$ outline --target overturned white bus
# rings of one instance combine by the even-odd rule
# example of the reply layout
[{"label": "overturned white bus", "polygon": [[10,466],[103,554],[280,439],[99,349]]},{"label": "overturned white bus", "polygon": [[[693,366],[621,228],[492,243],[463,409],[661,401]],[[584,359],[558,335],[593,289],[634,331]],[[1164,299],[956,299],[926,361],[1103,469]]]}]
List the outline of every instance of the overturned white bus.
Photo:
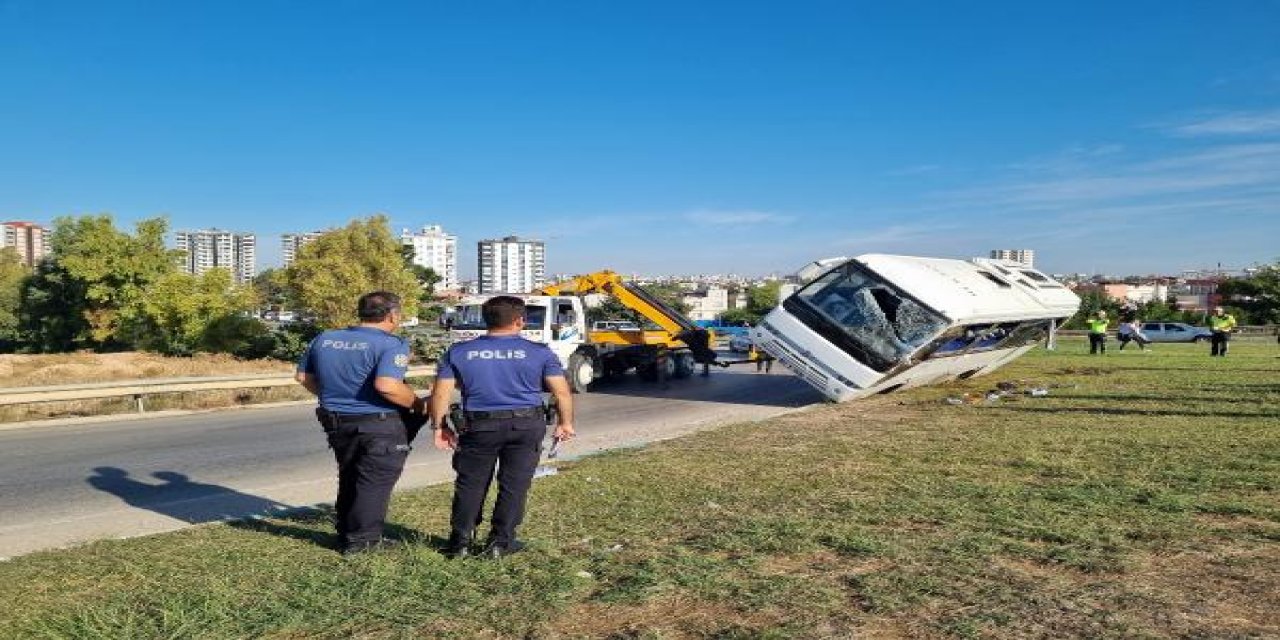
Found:
[{"label": "overturned white bus", "polygon": [[773,309],[751,333],[755,344],[799,375],[833,401],[842,402],[873,394],[987,374],[1021,355],[1045,338],[1055,323],[1060,324],[1078,311],[1080,300],[1072,291],[1040,272],[1012,262],[981,259],[963,260],[868,254],[849,259],[828,259],[809,266],[810,273],[827,270]]}]

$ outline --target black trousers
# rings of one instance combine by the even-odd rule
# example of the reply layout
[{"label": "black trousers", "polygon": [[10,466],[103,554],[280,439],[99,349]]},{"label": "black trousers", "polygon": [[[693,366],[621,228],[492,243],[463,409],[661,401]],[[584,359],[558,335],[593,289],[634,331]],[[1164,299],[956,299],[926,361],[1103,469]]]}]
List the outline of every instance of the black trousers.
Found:
[{"label": "black trousers", "polygon": [[1100,333],[1093,333],[1089,333],[1090,354],[1105,353],[1106,349],[1106,334]]},{"label": "black trousers", "polygon": [[1211,345],[1211,356],[1227,356],[1228,346],[1230,338],[1230,334],[1222,331],[1213,331],[1210,339]]},{"label": "black trousers", "polygon": [[468,428],[460,437],[452,462],[457,474],[451,516],[451,543],[461,543],[470,539],[481,517],[481,511],[497,466],[498,493],[491,520],[490,540],[503,546],[516,540],[516,530],[522,522],[528,493],[541,452],[541,444],[546,432],[545,418],[541,416],[471,420]]},{"label": "black trousers", "polygon": [[403,470],[410,448],[406,427],[399,417],[393,415],[385,419],[347,417],[337,420],[321,419],[338,466],[338,490],[335,504],[337,533],[341,547],[376,541],[382,537],[385,519],[392,491]]}]

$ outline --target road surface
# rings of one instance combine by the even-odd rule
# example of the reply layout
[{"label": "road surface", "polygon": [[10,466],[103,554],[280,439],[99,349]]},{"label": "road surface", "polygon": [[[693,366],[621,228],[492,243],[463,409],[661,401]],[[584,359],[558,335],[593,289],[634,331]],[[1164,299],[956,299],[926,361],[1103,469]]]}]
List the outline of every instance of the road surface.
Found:
[{"label": "road surface", "polygon": [[[0,559],[105,538],[138,536],[280,508],[332,502],[336,484],[334,463],[310,406],[287,406],[62,426],[38,426],[0,432]],[[763,419],[822,400],[808,385],[784,371],[762,376],[739,367],[684,381],[673,381],[668,390],[628,377],[618,382],[599,385],[598,392],[578,396],[577,439],[564,449],[567,456],[668,438],[726,422]],[[432,448],[426,438],[418,440],[398,489],[405,489],[451,480],[448,455]]]}]

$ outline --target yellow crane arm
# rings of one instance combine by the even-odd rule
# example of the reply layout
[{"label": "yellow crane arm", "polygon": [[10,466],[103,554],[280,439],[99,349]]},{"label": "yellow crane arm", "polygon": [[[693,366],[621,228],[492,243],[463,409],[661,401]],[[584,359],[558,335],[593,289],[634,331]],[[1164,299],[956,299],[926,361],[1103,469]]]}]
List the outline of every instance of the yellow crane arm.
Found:
[{"label": "yellow crane arm", "polygon": [[674,337],[681,333],[698,328],[672,308],[639,287],[627,283],[615,272],[606,270],[575,277],[566,281],[545,286],[535,293],[542,295],[575,295],[580,296],[596,293],[603,293],[613,297],[626,307],[635,311]]},{"label": "yellow crane arm", "polygon": [[678,340],[687,344],[699,363],[715,363],[716,355],[710,347],[710,343],[714,336],[708,331],[695,325],[680,313],[638,286],[627,283],[616,273],[609,270],[604,270],[546,286],[533,293],[540,295],[584,295],[598,293],[610,295],[628,308],[635,311],[668,333],[673,340]]}]

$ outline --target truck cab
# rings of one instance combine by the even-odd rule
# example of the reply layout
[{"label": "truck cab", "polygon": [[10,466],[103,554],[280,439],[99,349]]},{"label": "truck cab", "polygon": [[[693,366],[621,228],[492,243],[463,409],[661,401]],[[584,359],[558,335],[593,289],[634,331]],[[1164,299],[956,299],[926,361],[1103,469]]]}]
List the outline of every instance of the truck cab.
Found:
[{"label": "truck cab", "polygon": [[[509,294],[523,299],[526,305],[525,326],[520,335],[529,340],[548,345],[568,370],[572,356],[587,340],[586,317],[581,299],[575,296],[549,296]],[[462,300],[453,317],[450,334],[453,341],[465,341],[482,335],[487,331],[481,312],[481,305],[492,296],[472,296]]]}]

